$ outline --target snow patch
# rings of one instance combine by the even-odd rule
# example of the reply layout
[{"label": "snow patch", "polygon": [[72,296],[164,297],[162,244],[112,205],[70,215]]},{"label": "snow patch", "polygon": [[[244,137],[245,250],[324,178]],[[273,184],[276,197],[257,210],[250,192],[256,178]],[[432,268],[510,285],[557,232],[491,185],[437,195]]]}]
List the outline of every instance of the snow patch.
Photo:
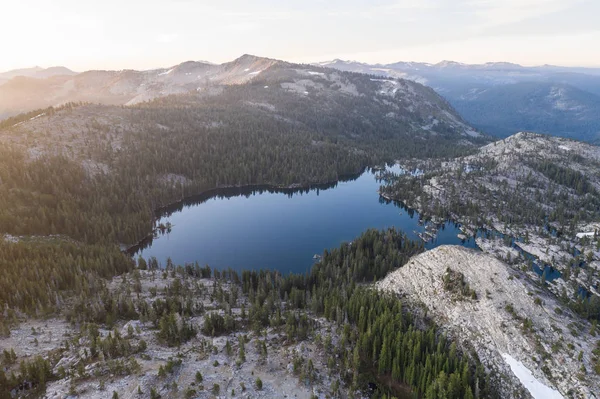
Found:
[{"label": "snow patch", "polygon": [[589,237],[593,237],[595,234],[595,232],[580,232],[582,233],[577,233],[576,236],[578,238]]},{"label": "snow patch", "polygon": [[467,136],[474,137],[479,137],[482,135],[476,131],[472,129],[468,129],[464,132]]},{"label": "snow patch", "polygon": [[31,118],[30,119],[30,120],[34,120],[45,115],[46,115],[46,113],[42,113],[38,115]]},{"label": "snow patch", "polygon": [[[46,115],[46,113],[42,113],[40,114],[35,116],[29,119],[31,121],[32,121],[41,117],[45,115]],[[21,121],[23,122],[19,122],[13,125],[12,126],[12,127],[16,127],[25,123],[25,121]]]},{"label": "snow patch", "polygon": [[272,111],[276,111],[276,107],[273,105],[268,103],[254,102],[246,101],[245,103],[249,105],[266,109]]},{"label": "snow patch", "polygon": [[162,76],[167,75],[173,72],[174,69],[171,69],[169,70],[158,74],[158,76]]},{"label": "snow patch", "polygon": [[380,79],[372,78],[369,80],[376,82],[386,82],[396,84],[398,84],[398,81],[390,79]]},{"label": "snow patch", "polygon": [[513,372],[529,392],[530,392],[534,399],[564,399],[564,397],[556,390],[547,386],[535,378],[529,369],[524,366],[523,363],[515,359],[511,356],[507,354],[502,354],[502,356]]},{"label": "snow patch", "polygon": [[567,151],[571,151],[571,148],[564,145],[559,145],[558,147],[563,150]]},{"label": "snow patch", "polygon": [[422,129],[425,130],[429,131],[437,125],[439,124],[439,121],[435,118],[430,121],[432,122],[426,125],[422,126]]},{"label": "snow patch", "polygon": [[263,71],[257,71],[253,72],[251,72],[247,75],[257,75],[261,73]]},{"label": "snow patch", "polygon": [[326,75],[324,73],[320,72],[312,71],[308,71],[308,74],[313,75],[322,76]]}]

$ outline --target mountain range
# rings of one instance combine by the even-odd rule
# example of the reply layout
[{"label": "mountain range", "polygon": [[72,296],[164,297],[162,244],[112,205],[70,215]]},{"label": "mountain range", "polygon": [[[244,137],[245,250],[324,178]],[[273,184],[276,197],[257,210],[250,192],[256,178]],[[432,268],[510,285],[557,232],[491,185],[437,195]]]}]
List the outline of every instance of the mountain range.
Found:
[{"label": "mountain range", "polygon": [[[468,154],[491,139],[469,126],[448,103],[432,89],[410,80],[375,78],[367,75],[308,65],[302,65],[244,55],[235,61],[220,65],[187,63],[168,69],[150,72],[98,72],[96,86],[103,88],[106,104],[76,102],[83,90],[74,90],[63,97],[64,105],[35,110],[0,121],[0,189],[0,230],[16,235],[33,234],[62,234],[78,239],[84,235],[91,241],[105,241],[132,245],[147,237],[156,209],[215,188],[253,185],[295,188],[336,181],[362,172],[367,167],[392,162],[397,159],[420,156],[425,158],[446,157]],[[80,79],[93,73],[83,73],[69,78],[55,77],[50,80],[86,82]],[[154,83],[133,85],[137,78]],[[72,210],[67,217],[60,210]],[[48,199],[44,206],[39,203],[42,198]],[[130,227],[120,228],[126,222]]]},{"label": "mountain range", "polygon": [[[372,79],[384,78],[409,80],[429,86],[446,99],[460,114],[462,118],[477,129],[496,136],[505,137],[519,131],[529,131],[573,138],[595,143],[600,142],[600,81],[600,68],[578,68],[551,66],[527,67],[511,63],[499,62],[474,65],[445,61],[435,64],[412,62],[399,62],[388,64],[368,64],[352,61],[335,60],[311,65],[312,67],[327,68],[370,75]],[[249,83],[270,66],[288,64],[274,59],[245,55],[235,60],[221,64],[214,64],[204,61],[189,61],[170,67],[143,71],[129,70],[114,71],[96,70],[77,73],[65,67],[42,68],[37,67],[0,73],[0,119],[29,111],[72,102],[86,102],[113,105],[132,105],[170,95],[207,92],[224,85]]]},{"label": "mountain range", "polygon": [[42,79],[49,78],[55,76],[72,76],[77,74],[77,73],[65,67],[59,66],[47,68],[37,67],[18,69],[0,73],[0,85],[1,85],[14,78],[19,77],[25,77],[29,78]]},{"label": "mountain range", "polygon": [[[374,78],[367,75],[340,71],[330,68],[297,64],[249,55],[245,55],[233,61],[219,65],[197,62],[186,62],[170,68],[147,71],[90,71],[71,76],[62,75],[44,79],[17,77],[0,86],[0,111],[7,115],[69,103],[100,103],[105,105],[132,106],[148,103],[148,107],[167,108],[186,106],[205,110],[228,105],[233,109],[239,106],[269,120],[282,120],[306,130],[356,139],[374,134],[387,138],[409,135],[414,140],[435,136],[441,139],[457,139],[467,142],[478,139],[481,134],[469,126],[448,103],[431,89],[411,80]],[[34,115],[25,114],[4,122],[5,127],[25,123],[31,118],[38,117],[40,112]],[[309,108],[313,111],[301,113],[297,110]],[[222,120],[214,120],[209,123],[227,123]],[[83,121],[87,118],[85,111],[81,117]],[[313,113],[320,115],[317,119],[312,118]],[[49,118],[41,118],[47,124]]]}]

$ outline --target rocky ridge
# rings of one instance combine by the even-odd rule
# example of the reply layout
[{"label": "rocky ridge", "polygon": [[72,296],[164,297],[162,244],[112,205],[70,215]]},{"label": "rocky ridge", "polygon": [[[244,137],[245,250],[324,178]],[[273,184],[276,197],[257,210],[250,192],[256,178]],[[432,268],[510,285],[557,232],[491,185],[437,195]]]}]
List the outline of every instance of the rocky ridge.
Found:
[{"label": "rocky ridge", "polygon": [[[426,307],[428,315],[434,319],[464,346],[474,348],[484,364],[492,370],[505,376],[505,397],[524,397],[522,387],[502,356],[507,355],[523,363],[540,382],[559,391],[562,396],[588,398],[600,390],[600,379],[593,372],[593,342],[586,336],[591,327],[589,323],[574,315],[566,309],[551,295],[535,286],[527,277],[491,255],[456,246],[442,246],[414,257],[403,267],[392,273],[376,285],[378,289],[408,297],[412,302],[421,303]],[[462,274],[466,283],[476,293],[476,299],[468,298],[457,299],[455,294],[447,290],[444,285],[444,277],[449,270]]]}]

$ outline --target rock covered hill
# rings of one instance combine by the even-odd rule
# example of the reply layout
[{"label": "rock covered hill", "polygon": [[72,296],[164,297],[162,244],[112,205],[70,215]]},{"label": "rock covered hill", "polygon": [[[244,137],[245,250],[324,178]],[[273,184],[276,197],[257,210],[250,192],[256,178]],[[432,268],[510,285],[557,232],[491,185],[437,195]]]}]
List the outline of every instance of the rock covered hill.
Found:
[{"label": "rock covered hill", "polygon": [[[187,62],[168,68],[145,71],[126,70],[116,71],[106,71],[100,70],[88,71],[74,75],[66,74],[40,79],[30,73],[19,73],[12,79],[0,86],[0,115],[8,116],[41,108],[79,101],[116,105],[133,104],[167,95],[185,93],[208,85],[242,83],[246,82],[266,68],[279,61],[245,55],[234,61],[218,65],[201,62]],[[36,70],[35,75],[43,72]]]},{"label": "rock covered hill", "polygon": [[520,398],[528,397],[523,387],[536,399],[544,399],[570,397],[589,397],[600,390],[600,377],[593,372],[595,341],[589,338],[586,333],[591,327],[589,323],[574,315],[562,306],[552,295],[542,291],[529,281],[527,277],[490,255],[455,246],[442,246],[414,257],[405,266],[390,274],[378,284],[378,289],[406,296],[414,302],[424,304],[429,315],[463,345],[474,348],[483,363],[497,375],[501,373],[506,376],[503,397]]},{"label": "rock covered hill", "polygon": [[[479,259],[485,267],[472,269],[496,285],[486,288],[490,283],[475,276],[468,283],[478,291],[476,308],[462,309],[467,312],[475,311],[487,302],[480,294],[481,290],[488,289],[492,297],[502,292],[502,298],[514,297],[513,301],[525,302],[530,292],[532,301],[539,295],[547,319],[554,323],[550,328],[537,325],[535,307],[522,307],[522,313],[516,308],[515,321],[526,326],[524,332],[530,331],[530,322],[522,318],[530,318],[541,339],[547,359],[551,362],[559,361],[566,365],[582,351],[585,360],[587,344],[597,345],[596,325],[600,320],[600,239],[600,148],[573,140],[530,133],[520,133],[482,147],[475,154],[449,161],[430,161],[402,162],[405,170],[419,169],[423,173],[398,176],[383,192],[386,197],[399,199],[437,221],[452,220],[460,224],[465,236],[476,237],[477,246],[509,267],[514,276],[498,278],[488,274],[490,259]],[[555,374],[574,375],[583,380],[600,376],[600,348],[595,348],[592,368],[584,361],[572,366],[569,372],[552,372],[550,382],[561,381]],[[524,363],[529,369],[545,366],[538,355],[529,365],[522,357],[527,352],[524,348],[519,357],[509,352],[513,358]],[[520,293],[505,284],[515,284],[515,278],[532,283],[522,284]],[[578,315],[562,319],[566,306]],[[499,349],[498,356],[505,350],[499,338],[494,343]],[[567,335],[585,342],[568,344]],[[569,384],[557,387],[567,397]],[[561,356],[563,345],[569,348],[568,357]],[[565,331],[562,339],[554,333],[562,334],[555,326]],[[497,311],[487,319],[499,318]],[[453,253],[442,253],[452,259]],[[460,270],[468,277],[471,272]],[[452,323],[461,324],[457,317]],[[475,324],[488,322],[475,320]],[[580,366],[580,375],[575,372]]]},{"label": "rock covered hill", "polygon": [[[433,160],[426,160],[406,163],[407,167],[418,167],[425,171],[424,175],[416,177],[424,184],[422,189],[408,194],[407,200],[425,208],[427,212],[435,213],[433,208],[437,206],[447,209],[452,217],[468,218],[474,215],[473,224],[484,223],[502,229],[500,224],[516,226],[535,225],[543,226],[549,224],[559,230],[574,233],[586,223],[594,221],[600,216],[596,207],[600,188],[600,147],[573,140],[531,133],[523,132],[479,148],[475,154],[445,162]],[[476,216],[475,209],[482,210]],[[418,198],[422,193],[424,198]]]},{"label": "rock covered hill", "polygon": [[[548,288],[567,300],[571,300],[595,318],[600,318],[600,301],[598,288],[600,281],[600,256],[597,237],[593,233],[600,228],[600,148],[578,141],[530,133],[520,133],[503,140],[486,145],[472,155],[445,162],[432,160],[403,163],[408,171],[417,168],[425,172],[419,176],[400,176],[395,183],[384,189],[385,195],[402,200],[433,218],[451,219],[464,224],[463,230],[472,235],[481,227],[500,233],[507,237],[481,237],[485,244],[510,262],[521,264],[533,273],[529,260],[511,249],[511,237],[518,241],[518,247],[534,255],[540,265],[547,264],[546,275],[554,273]],[[589,301],[581,301],[581,292],[593,293]]]}]

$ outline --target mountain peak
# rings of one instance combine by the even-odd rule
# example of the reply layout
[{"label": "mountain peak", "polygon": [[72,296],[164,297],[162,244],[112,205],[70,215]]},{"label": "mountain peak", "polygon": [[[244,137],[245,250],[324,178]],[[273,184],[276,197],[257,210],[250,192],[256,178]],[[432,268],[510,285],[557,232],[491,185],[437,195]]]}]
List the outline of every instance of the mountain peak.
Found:
[{"label": "mountain peak", "polygon": [[76,75],[77,73],[66,67],[62,66],[55,66],[44,69],[42,69],[36,73],[35,78],[45,78],[62,75],[69,76]]},{"label": "mountain peak", "polygon": [[486,68],[509,69],[519,69],[524,68],[520,65],[515,63],[507,62],[488,62],[482,65]]},{"label": "mountain peak", "polygon": [[48,68],[44,68],[37,66],[35,67],[11,70],[6,72],[0,73],[0,79],[8,80],[17,77],[26,77],[30,78],[43,79],[55,76],[63,75],[67,75],[69,76],[77,74],[77,73],[63,66],[55,66]]},{"label": "mountain peak", "polygon": [[448,60],[444,60],[434,65],[436,67],[446,68],[451,67],[460,67],[465,66],[465,64],[454,61]]},{"label": "mountain peak", "polygon": [[243,55],[234,60],[228,63],[243,63],[248,62],[267,61],[276,61],[276,60],[265,57],[258,56],[250,54],[243,54]]}]

